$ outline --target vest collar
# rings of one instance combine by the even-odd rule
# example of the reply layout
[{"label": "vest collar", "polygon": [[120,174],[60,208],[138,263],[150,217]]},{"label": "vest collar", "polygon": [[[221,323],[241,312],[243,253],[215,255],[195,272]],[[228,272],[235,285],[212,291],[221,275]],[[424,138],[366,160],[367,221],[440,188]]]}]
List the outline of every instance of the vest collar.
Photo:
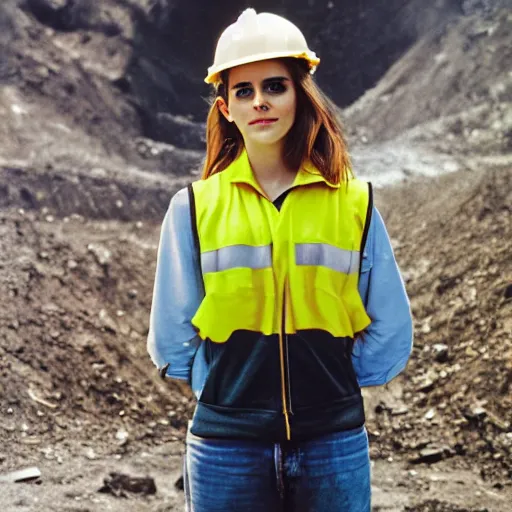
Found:
[{"label": "vest collar", "polygon": [[[263,195],[266,195],[261,188],[255,177],[249,162],[247,151],[244,148],[241,154],[224,172],[229,175],[229,181],[234,184],[244,183],[251,186]],[[315,183],[323,183],[332,188],[339,188],[340,184],[333,184],[327,181],[316,167],[310,161],[306,161],[301,167],[298,172],[292,185],[292,187],[307,185]]]}]

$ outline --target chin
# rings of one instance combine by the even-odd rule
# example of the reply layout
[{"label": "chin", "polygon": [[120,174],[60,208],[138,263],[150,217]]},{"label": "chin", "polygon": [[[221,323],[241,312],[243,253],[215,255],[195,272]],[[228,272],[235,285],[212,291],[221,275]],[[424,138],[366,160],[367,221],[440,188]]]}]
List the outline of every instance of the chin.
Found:
[{"label": "chin", "polygon": [[282,143],[286,136],[286,134],[270,134],[272,133],[264,134],[263,133],[255,137],[249,137],[249,141],[255,144],[263,146],[271,146]]},{"label": "chin", "polygon": [[258,145],[259,146],[273,146],[277,144],[281,144],[283,140],[283,138],[274,138],[270,139],[252,139],[253,143]]}]

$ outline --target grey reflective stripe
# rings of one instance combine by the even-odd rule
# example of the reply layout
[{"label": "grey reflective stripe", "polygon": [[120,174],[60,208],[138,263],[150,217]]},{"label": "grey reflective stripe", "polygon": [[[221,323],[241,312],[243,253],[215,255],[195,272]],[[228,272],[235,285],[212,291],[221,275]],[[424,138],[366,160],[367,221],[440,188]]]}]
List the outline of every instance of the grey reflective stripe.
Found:
[{"label": "grey reflective stripe", "polygon": [[359,251],[354,251],[344,250],[328,244],[314,243],[308,243],[304,244],[296,244],[295,248],[296,260],[296,265],[304,265],[323,266],[347,274],[357,273],[359,269],[360,254]]},{"label": "grey reflective stripe", "polygon": [[258,269],[272,267],[272,254],[271,245],[261,246],[233,245],[216,250],[201,253],[201,265],[203,273],[217,272],[234,268],[245,268]]}]

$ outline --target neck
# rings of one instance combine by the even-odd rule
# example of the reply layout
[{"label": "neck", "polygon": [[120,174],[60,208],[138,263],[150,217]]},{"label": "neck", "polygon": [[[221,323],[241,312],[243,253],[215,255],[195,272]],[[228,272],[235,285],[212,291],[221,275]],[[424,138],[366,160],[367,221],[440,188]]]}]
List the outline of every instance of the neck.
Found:
[{"label": "neck", "polygon": [[296,174],[297,170],[288,169],[284,161],[282,154],[282,145],[277,144],[273,146],[266,146],[246,145],[246,149],[253,173],[260,184],[273,184],[286,183],[292,181]]}]

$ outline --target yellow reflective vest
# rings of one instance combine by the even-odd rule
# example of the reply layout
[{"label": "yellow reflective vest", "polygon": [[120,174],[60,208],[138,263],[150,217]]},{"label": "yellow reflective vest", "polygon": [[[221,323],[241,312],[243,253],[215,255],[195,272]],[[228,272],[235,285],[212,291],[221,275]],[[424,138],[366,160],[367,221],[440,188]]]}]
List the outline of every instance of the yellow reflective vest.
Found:
[{"label": "yellow reflective vest", "polygon": [[370,192],[368,184],[354,178],[337,186],[327,182],[314,166],[306,164],[300,169],[280,211],[269,200],[254,177],[246,151],[223,172],[192,184],[195,207],[195,218],[205,292],[205,296],[192,321],[201,338],[221,343],[229,339],[232,333],[238,330],[284,335],[307,329],[321,329],[337,337],[352,337],[371,323],[358,292],[360,252],[369,213]]}]

